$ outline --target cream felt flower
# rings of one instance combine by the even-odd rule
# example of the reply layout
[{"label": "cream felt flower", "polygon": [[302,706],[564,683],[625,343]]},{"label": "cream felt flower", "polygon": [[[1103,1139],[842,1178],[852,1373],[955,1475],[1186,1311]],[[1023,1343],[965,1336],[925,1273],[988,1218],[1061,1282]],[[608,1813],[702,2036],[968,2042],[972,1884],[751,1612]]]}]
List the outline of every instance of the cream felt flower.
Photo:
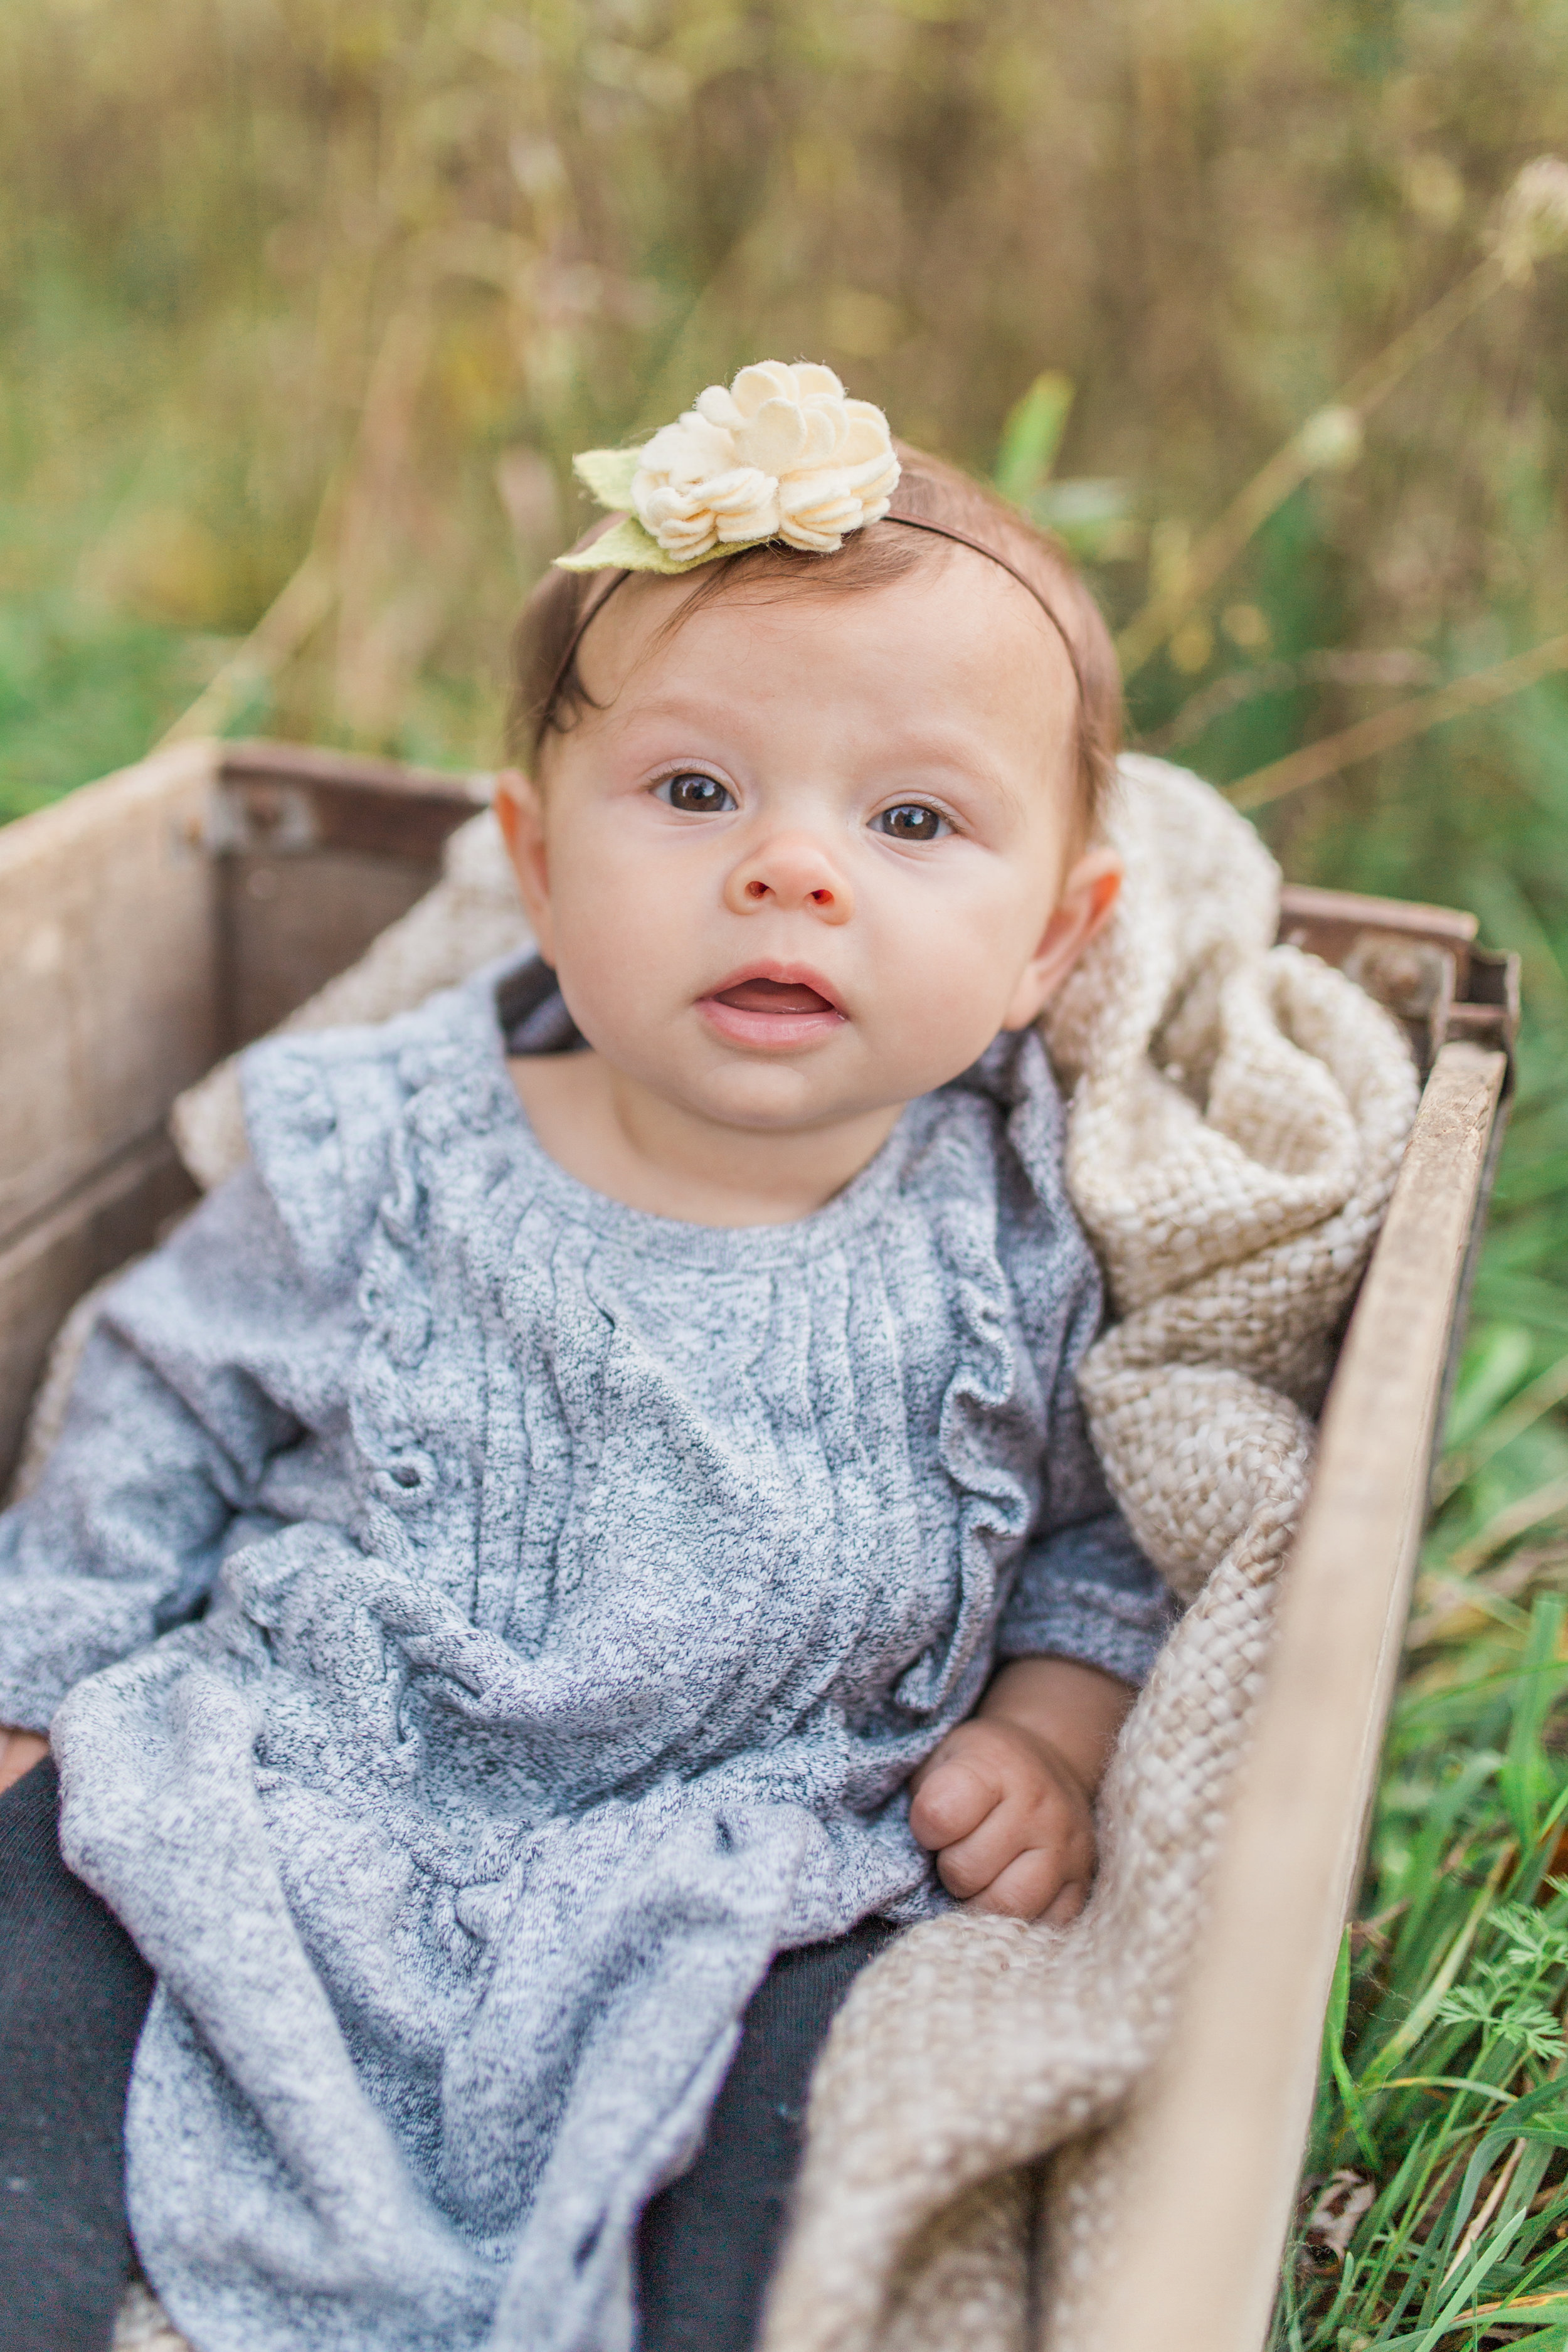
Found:
[{"label": "cream felt flower", "polygon": [[847,533],[886,514],[900,472],[886,418],[872,404],[847,398],[837,377],[825,366],[765,362],[742,369],[729,388],[710,385],[676,423],[662,428],[638,451],[592,451],[575,460],[578,474],[604,504],[629,506],[632,513],[583,551],[560,560],[571,569],[626,568],[674,572],[775,536],[802,550],[831,553]]}]

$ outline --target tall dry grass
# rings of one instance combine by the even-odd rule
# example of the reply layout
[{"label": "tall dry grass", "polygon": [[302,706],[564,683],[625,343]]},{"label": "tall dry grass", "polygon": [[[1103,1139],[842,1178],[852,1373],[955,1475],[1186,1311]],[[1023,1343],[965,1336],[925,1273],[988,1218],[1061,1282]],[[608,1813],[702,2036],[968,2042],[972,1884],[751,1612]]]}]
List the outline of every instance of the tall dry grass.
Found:
[{"label": "tall dry grass", "polygon": [[[1337,383],[1474,264],[1487,214],[1521,161],[1568,138],[1560,5],[1127,0],[1092,12],[1039,0],[563,0],[512,8],[463,0],[26,0],[0,21],[0,152],[6,321],[0,574],[14,595],[58,597],[60,628],[160,630],[183,640],[168,713],[316,544],[336,590],[331,616],[281,680],[268,722],[293,730],[474,757],[490,746],[506,620],[520,588],[575,520],[570,451],[663,420],[700,384],[766,352],[826,357],[912,436],[987,468],[1011,403],[1047,366],[1077,387],[1058,470],[1124,485],[1130,517],[1099,583],[1119,621],[1180,572],[1194,534]],[[1360,462],[1310,483],[1138,682],[1137,716],[1157,728],[1215,677],[1335,648],[1400,655],[1435,680],[1552,627],[1568,551],[1553,490],[1564,444],[1568,289],[1557,276],[1502,294],[1384,407]],[[1202,736],[1208,766],[1234,772],[1376,707],[1384,687],[1302,674],[1230,707]]]}]

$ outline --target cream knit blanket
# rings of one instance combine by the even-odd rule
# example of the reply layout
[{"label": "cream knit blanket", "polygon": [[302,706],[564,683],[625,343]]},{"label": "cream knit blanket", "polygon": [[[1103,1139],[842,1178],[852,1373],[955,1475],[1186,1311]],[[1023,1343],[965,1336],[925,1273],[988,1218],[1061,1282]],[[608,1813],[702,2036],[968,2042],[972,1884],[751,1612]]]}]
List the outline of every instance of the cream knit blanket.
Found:
[{"label": "cream knit blanket", "polygon": [[[1066,1932],[957,1915],[914,1928],[858,1979],[816,2074],[794,2231],[770,2300],[763,2352],[1022,2352],[1042,2284],[1049,2352],[1084,2346],[1125,2222],[1118,2110],[1161,2047],[1199,1921],[1229,1786],[1260,1687],[1276,1587],[1310,1475],[1312,1424],[1341,1321],[1385,1206],[1415,1108],[1415,1076],[1395,1027],[1348,981],[1293,950],[1275,948],[1279,875],[1248,826],[1197,779],[1152,760],[1127,757],[1108,828],[1128,867],[1120,908],[1047,1016],[1047,1042],[1069,1097],[1068,1186],[1106,1272],[1116,1321],[1087,1358],[1080,1383],[1110,1481],[1143,1547],[1191,1605],[1128,1722],[1100,1799],[1102,1866],[1089,1907]],[[446,880],[290,1026],[385,1017],[526,939],[490,819],[484,817],[455,837]],[[226,1065],[182,1100],[175,1129],[193,1173],[210,1185],[244,1154],[234,1071]],[[142,2293],[121,2314],[121,2352],[170,2352],[180,2343]],[[1050,2153],[1040,2281],[1032,2245],[1039,2159]],[[31,1459],[49,1442],[63,1361],[41,1399]]]},{"label": "cream knit blanket", "polygon": [[[1130,2226],[1117,2111],[1161,2048],[1199,1922],[1229,1787],[1259,1694],[1278,1581],[1311,1473],[1312,1427],[1337,1330],[1385,1207],[1415,1105],[1415,1072],[1394,1025],[1347,980],[1293,950],[1275,947],[1279,876],[1248,827],[1202,783],[1155,761],[1127,758],[1109,828],[1128,866],[1121,908],[1047,1016],[1047,1041],[1069,1097],[1068,1187],[1106,1271],[1116,1321],[1086,1359],[1079,1383],[1112,1487],[1143,1548],[1191,1604],[1128,1722],[1100,1796],[1101,1867],[1090,1905],[1065,1932],[959,1915],[915,1927],[859,1978],[837,2021],[815,2079],[794,2231],[770,2300],[764,2352],[1023,2352],[1033,2338],[1058,2352],[1090,2345],[1105,2278]],[[1053,2150],[1042,2215],[1043,2276],[1032,2277],[1036,2166]]]}]

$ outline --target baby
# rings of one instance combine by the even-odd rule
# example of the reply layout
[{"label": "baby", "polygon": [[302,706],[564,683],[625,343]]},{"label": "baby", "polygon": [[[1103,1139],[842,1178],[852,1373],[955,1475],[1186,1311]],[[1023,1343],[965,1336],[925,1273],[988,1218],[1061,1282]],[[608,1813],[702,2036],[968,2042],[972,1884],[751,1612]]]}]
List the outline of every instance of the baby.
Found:
[{"label": "baby", "polygon": [[[1120,875],[1094,824],[1114,754],[1119,690],[1103,624],[1058,551],[987,492],[909,448],[826,370],[768,363],[624,460],[596,452],[585,477],[631,507],[535,590],[519,631],[518,748],[495,804],[541,952],[385,1025],[263,1045],[245,1067],[252,1163],[110,1295],[44,1482],[0,1524],[0,1709],[14,1982],[6,2046],[72,2046],[105,2111],[113,2215],[84,2217],[82,2177],[13,2100],[1,2139],[23,2272],[58,2278],[49,2352],[106,2342],[121,2263],[117,2101],[153,1972],[126,2110],[127,2208],[146,2273],[200,2352],[589,2352],[749,2342],[794,2151],[742,2147],[745,2084],[795,2032],[792,2117],[835,1997],[892,1927],[950,1905],[1066,1923],[1094,1874],[1094,1788],[1171,1610],[1108,1496],[1082,1426],[1073,1373],[1102,1316],[1097,1273],[1063,1192],[1060,1107],[1033,1023],[1113,905]],[[728,2255],[688,2194],[726,2133],[770,2201]],[[119,1987],[116,2032],[78,2030],[93,1969]],[[791,1968],[795,2029],[767,2000]]]}]

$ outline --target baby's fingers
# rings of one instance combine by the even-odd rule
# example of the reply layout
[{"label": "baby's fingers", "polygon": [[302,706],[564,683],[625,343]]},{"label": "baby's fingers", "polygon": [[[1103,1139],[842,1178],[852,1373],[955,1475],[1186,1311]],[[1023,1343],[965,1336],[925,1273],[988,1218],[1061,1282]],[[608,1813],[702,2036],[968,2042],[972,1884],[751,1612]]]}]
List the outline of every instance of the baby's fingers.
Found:
[{"label": "baby's fingers", "polygon": [[1043,1918],[1048,1925],[1064,1926],[1078,1916],[1087,1900],[1089,1889],[1084,1880],[1063,1876],[1063,1857],[1057,1849],[1031,1849],[1016,1855],[983,1890],[969,1899],[965,1906],[969,1911],[1033,1921]]},{"label": "baby's fingers", "polygon": [[930,1851],[943,1848],[973,1835],[998,1803],[1000,1791],[989,1777],[957,1758],[936,1761],[927,1769],[910,1801],[910,1824],[914,1837]]},{"label": "baby's fingers", "polygon": [[1067,1790],[1055,1787],[1040,1790],[1032,1803],[1003,1802],[970,1834],[938,1855],[938,1873],[949,1891],[975,1908],[1028,1919],[1046,1916],[1061,1925],[1081,1906],[1081,1897],[1058,1914],[1057,1906],[1071,1885],[1088,1890],[1096,1861],[1092,1821],[1086,1806],[1073,1804]]},{"label": "baby's fingers", "polygon": [[1046,1831],[1030,1835],[1021,1825],[1017,1807],[1003,1803],[992,1811],[975,1832],[942,1848],[937,1857],[938,1874],[947,1890],[961,1900],[985,1897],[1009,1870],[1026,1861],[1033,1861],[1041,1888],[1030,1911],[1018,1911],[1014,1904],[986,1904],[984,1907],[1005,1909],[1016,1916],[1035,1916],[1055,1893],[1067,1874],[1067,1841]]}]

